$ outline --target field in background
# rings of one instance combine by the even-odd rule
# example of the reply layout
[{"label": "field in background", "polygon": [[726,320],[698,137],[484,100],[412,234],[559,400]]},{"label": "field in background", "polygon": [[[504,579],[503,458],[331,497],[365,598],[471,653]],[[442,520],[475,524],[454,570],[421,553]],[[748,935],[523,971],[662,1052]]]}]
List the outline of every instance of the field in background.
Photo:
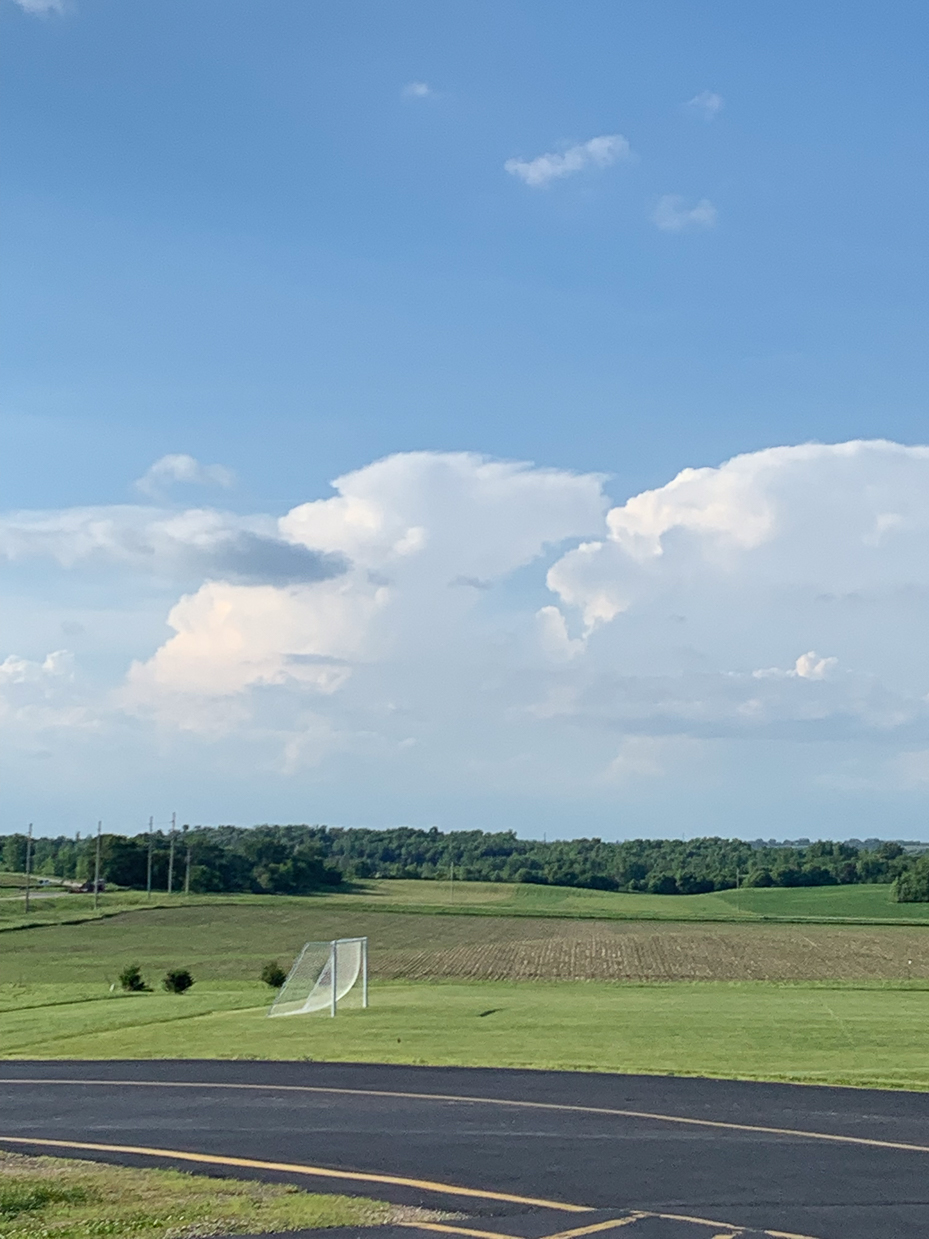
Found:
[{"label": "field in background", "polygon": [[287,968],[305,941],[368,935],[373,979],[532,980],[929,980],[929,931],[913,925],[860,926],[665,922],[509,917],[433,916],[368,911],[327,899],[256,897],[245,903],[216,902],[128,912],[104,919],[0,934],[0,1001],[12,984],[81,982],[104,992],[127,963],[139,963],[145,975],[157,983],[170,966],[187,966],[198,980],[256,981],[263,963],[276,958]]},{"label": "field in background", "polygon": [[[895,904],[889,885],[873,885],[803,888],[745,889],[691,896],[668,896],[595,891],[584,889],[496,883],[457,883],[402,880],[360,882],[354,890],[321,893],[297,900],[302,907],[326,907],[334,912],[381,912],[440,916],[455,915],[643,921],[712,922],[782,920],[811,923],[837,921],[929,923],[929,904]],[[2,875],[10,885],[0,888],[0,930],[27,925],[68,923],[94,917],[92,894],[64,894],[46,888],[37,893],[27,917],[22,897],[13,892],[19,875]],[[100,917],[126,908],[191,906],[267,906],[269,897],[245,895],[172,895],[155,891],[150,901],[142,892],[108,891],[99,897]],[[271,902],[287,901],[286,897],[274,896]]]}]

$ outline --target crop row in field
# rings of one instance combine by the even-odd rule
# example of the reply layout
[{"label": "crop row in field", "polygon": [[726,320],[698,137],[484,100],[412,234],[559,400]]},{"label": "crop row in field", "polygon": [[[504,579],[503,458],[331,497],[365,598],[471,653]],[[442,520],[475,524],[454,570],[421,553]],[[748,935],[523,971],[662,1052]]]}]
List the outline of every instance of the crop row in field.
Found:
[{"label": "crop row in field", "polygon": [[915,926],[844,927],[813,925],[648,923],[511,917],[429,917],[402,913],[346,912],[329,903],[269,898],[258,903],[201,905],[130,912],[104,920],[0,934],[0,975],[10,982],[112,983],[126,962],[139,962],[145,974],[157,980],[169,966],[185,965],[202,980],[252,981],[269,958],[288,965],[306,940],[367,934],[373,977],[383,979],[556,980],[664,981],[677,980],[899,980],[929,978],[929,930]]}]

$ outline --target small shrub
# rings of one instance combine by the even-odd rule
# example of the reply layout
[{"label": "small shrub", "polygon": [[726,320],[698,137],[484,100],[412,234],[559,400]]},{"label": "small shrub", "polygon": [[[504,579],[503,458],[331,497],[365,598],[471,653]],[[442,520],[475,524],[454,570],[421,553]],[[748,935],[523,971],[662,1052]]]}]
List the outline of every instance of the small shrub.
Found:
[{"label": "small shrub", "polygon": [[167,973],[163,981],[163,986],[165,990],[171,993],[180,994],[184,993],[192,986],[194,982],[190,972],[186,969],[171,969]]},{"label": "small shrub", "polygon": [[277,961],[273,961],[265,964],[261,971],[260,979],[270,987],[279,989],[285,982],[287,974]]},{"label": "small shrub", "polygon": [[138,964],[128,964],[119,975],[119,984],[124,991],[136,993],[147,992],[149,988],[143,978]]}]

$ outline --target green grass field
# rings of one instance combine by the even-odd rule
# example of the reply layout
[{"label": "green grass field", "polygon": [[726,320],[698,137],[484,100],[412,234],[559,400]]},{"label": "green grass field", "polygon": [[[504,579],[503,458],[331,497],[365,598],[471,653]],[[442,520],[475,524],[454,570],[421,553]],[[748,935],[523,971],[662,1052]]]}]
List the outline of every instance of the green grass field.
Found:
[{"label": "green grass field", "polygon": [[[898,904],[892,901],[890,885],[752,889],[688,896],[666,896],[499,883],[458,883],[397,880],[363,882],[350,892],[321,893],[308,898],[315,905],[326,905],[334,913],[348,911],[416,914],[433,916],[458,915],[644,921],[712,922],[778,920],[804,922],[929,923],[929,904]],[[263,896],[170,896],[157,891],[149,901],[141,892],[109,891],[99,897],[99,911],[94,913],[92,896],[38,891],[27,917],[22,897],[6,887],[0,894],[0,930],[38,925],[71,923],[140,907],[215,906],[219,902],[237,906],[267,902]]]},{"label": "green grass field", "polygon": [[259,983],[203,982],[182,998],[158,993],[39,1005],[57,997],[80,998],[79,986],[54,994],[40,988],[22,993],[23,1006],[2,1013],[3,1057],[98,1058],[263,1058],[531,1067],[734,1077],[929,1089],[929,986],[925,983],[863,986],[751,983],[606,984],[602,983],[384,983],[372,986],[370,1009],[345,1008],[334,1020],[326,1015],[267,1019],[268,992]]},{"label": "green grass field", "polygon": [[[306,898],[259,897],[176,899],[171,906],[117,912],[122,896],[112,895],[111,917],[0,932],[0,1054],[5,1057],[255,1057],[542,1067],[728,1076],[929,1088],[929,928],[917,923],[842,924],[827,916],[799,923],[735,906],[736,916],[709,921],[608,915],[621,896],[537,888],[464,887],[450,894],[479,915],[427,915],[422,900],[431,883],[381,883],[361,894]],[[371,936],[372,1004],[367,1013],[347,1007],[335,1021],[324,1015],[267,1020],[271,991],[256,979],[262,964],[273,957],[287,965],[305,940],[361,934]],[[839,896],[886,898],[886,887],[744,892],[763,906],[811,907],[811,898],[826,896],[840,907]],[[131,997],[110,989],[122,966],[137,961],[156,992]],[[183,997],[157,989],[167,967],[191,967],[197,984]],[[734,895],[696,897],[725,904]]]}]

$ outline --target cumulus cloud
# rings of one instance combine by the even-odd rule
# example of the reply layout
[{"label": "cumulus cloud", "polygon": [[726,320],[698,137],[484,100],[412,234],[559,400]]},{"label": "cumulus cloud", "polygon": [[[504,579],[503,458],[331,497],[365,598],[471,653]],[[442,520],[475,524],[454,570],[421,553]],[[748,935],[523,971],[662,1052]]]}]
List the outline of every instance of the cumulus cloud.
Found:
[{"label": "cumulus cloud", "polygon": [[561,153],[547,153],[528,160],[513,158],[508,159],[504,165],[505,170],[533,188],[544,187],[552,181],[576,174],[589,168],[605,168],[618,161],[631,158],[631,150],[627,139],[619,134],[599,136],[570,147]]},{"label": "cumulus cloud", "polygon": [[[574,547],[551,566],[547,578],[567,617],[577,612],[588,634],[585,662],[601,672],[584,687],[584,709],[601,718],[651,718],[664,726],[728,731],[819,720],[841,730],[923,725],[925,710],[918,685],[929,682],[929,661],[913,640],[929,604],[929,568],[923,568],[929,531],[929,451],[877,441],[776,448],[740,456],[714,468],[686,469],[664,486],[636,495],[607,513],[604,538]],[[789,664],[764,657],[812,634],[832,646],[835,654],[791,653]]]},{"label": "cumulus cloud", "polygon": [[[338,763],[448,789],[462,780],[497,792],[586,796],[619,783],[631,793],[704,777],[717,744],[757,740],[881,745],[890,771],[894,754],[929,751],[929,448],[859,441],[772,448],[697,468],[609,507],[602,477],[454,453],[417,452],[394,455],[339,477],[329,496],[313,497],[280,516],[126,506],[10,515],[0,522],[0,551],[16,562],[52,561],[92,593],[92,566],[177,576],[151,601],[152,625],[102,688],[72,673],[63,655],[18,645],[0,666],[0,683],[36,725],[90,727],[90,720],[155,720],[164,734],[196,732],[212,743],[264,745],[267,769],[294,777]],[[92,643],[97,618],[82,598],[80,651]]]},{"label": "cumulus cloud", "polygon": [[252,686],[298,683],[327,694],[342,686],[355,666],[413,647],[422,655],[445,645],[484,590],[447,589],[465,580],[487,587],[537,558],[547,547],[600,524],[605,508],[600,477],[487,460],[469,453],[420,453],[394,455],[336,480],[336,496],[299,505],[279,520],[280,535],[293,547],[349,566],[338,578],[301,587],[244,587],[212,582],[180,601],[167,620],[176,633],[149,661],[133,666],[128,687],[133,701],[150,703],[160,694],[232,695]]},{"label": "cumulus cloud", "polygon": [[203,465],[189,454],[168,454],[157,460],[134,484],[141,492],[152,497],[158,497],[176,484],[207,486],[216,485],[227,488],[235,482],[234,472],[221,464]]},{"label": "cumulus cloud", "polygon": [[758,679],[783,679],[798,678],[812,680],[823,680],[838,664],[838,659],[834,657],[819,657],[815,651],[810,651],[799,656],[792,667],[788,669],[775,668],[759,669],[753,672],[753,676]]},{"label": "cumulus cloud", "polygon": [[678,194],[667,194],[660,198],[652,214],[652,222],[663,231],[677,232],[709,229],[716,225],[718,217],[717,209],[708,198],[700,199],[694,206],[687,206],[685,199]]},{"label": "cumulus cloud", "polygon": [[12,655],[7,656],[0,664],[0,686],[19,684],[37,684],[44,685],[62,678],[70,678],[73,673],[73,656],[70,651],[62,649],[48,654],[42,662],[32,661]]},{"label": "cumulus cloud", "polygon": [[703,90],[697,94],[683,105],[685,109],[698,116],[705,121],[709,122],[713,120],[723,108],[724,102],[720,94],[707,90]]},{"label": "cumulus cloud", "polygon": [[402,89],[401,94],[403,98],[410,99],[421,99],[433,96],[434,92],[427,82],[421,81],[413,81],[406,84]]}]

